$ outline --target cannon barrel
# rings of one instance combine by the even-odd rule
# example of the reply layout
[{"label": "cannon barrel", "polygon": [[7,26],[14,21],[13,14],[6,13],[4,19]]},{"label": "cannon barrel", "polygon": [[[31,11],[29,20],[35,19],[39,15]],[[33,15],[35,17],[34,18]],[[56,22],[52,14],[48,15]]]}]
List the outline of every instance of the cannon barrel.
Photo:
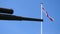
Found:
[{"label": "cannon barrel", "polygon": [[43,21],[43,19],[31,18],[19,16],[11,15],[0,14],[0,20],[16,20],[20,21],[18,20],[23,21]]}]

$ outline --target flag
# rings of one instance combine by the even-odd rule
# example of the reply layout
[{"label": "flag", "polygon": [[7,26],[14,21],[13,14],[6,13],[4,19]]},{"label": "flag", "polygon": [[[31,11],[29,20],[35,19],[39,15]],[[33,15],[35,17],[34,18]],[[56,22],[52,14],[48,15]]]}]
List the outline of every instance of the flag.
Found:
[{"label": "flag", "polygon": [[51,21],[54,21],[54,19],[48,15],[48,13],[45,9],[43,5],[41,3],[42,8],[41,6],[42,10]]}]

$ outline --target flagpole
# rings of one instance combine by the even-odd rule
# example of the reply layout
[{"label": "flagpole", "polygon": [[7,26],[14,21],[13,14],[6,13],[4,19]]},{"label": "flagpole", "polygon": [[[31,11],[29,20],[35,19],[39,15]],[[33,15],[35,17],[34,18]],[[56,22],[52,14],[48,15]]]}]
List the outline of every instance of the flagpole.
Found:
[{"label": "flagpole", "polygon": [[[41,20],[42,18],[42,2],[41,4]],[[41,23],[41,34],[42,34],[42,21]]]}]

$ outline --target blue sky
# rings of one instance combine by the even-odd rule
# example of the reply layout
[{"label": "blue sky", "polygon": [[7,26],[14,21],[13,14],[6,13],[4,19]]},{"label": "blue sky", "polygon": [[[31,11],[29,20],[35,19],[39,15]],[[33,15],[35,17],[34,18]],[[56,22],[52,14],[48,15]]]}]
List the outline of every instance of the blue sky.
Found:
[{"label": "blue sky", "polygon": [[[9,8],[15,9],[14,10],[14,14],[13,15],[23,16],[26,17],[39,18],[40,18],[40,3],[43,2],[44,4],[44,6],[48,12],[50,16],[54,18],[54,22],[52,22],[48,19],[44,13],[43,14],[43,20],[44,18],[43,27],[43,34],[60,34],[60,0],[42,0],[44,1],[40,0],[0,0],[0,7]],[[0,34],[40,34],[40,22],[26,21],[8,21],[0,20]]]}]

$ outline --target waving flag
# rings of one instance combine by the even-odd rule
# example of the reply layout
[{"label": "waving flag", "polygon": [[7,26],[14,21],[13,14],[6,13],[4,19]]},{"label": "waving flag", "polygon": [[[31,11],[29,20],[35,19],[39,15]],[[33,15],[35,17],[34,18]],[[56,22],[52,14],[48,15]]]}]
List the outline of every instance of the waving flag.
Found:
[{"label": "waving flag", "polygon": [[42,10],[51,21],[54,21],[54,19],[48,15],[48,13],[45,9],[43,5],[42,6]]}]

